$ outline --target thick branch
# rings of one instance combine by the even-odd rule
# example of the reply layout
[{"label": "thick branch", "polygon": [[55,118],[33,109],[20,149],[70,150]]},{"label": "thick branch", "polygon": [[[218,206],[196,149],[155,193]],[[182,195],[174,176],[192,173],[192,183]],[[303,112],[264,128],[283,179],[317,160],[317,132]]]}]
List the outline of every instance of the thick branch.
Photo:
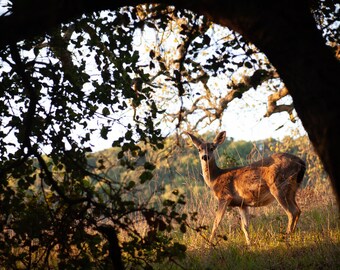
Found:
[{"label": "thick branch", "polygon": [[101,225],[103,226],[98,226],[97,229],[100,233],[102,233],[109,243],[109,254],[112,262],[113,268],[115,270],[122,270],[124,269],[123,260],[122,262],[121,252],[118,239],[117,234],[115,230],[112,226],[106,225]]},{"label": "thick branch", "polygon": [[295,122],[294,117],[292,114],[292,112],[294,108],[293,104],[286,105],[288,104],[281,105],[277,105],[277,101],[278,101],[289,94],[288,89],[285,87],[283,87],[283,88],[273,94],[271,94],[268,98],[267,112],[266,113],[264,116],[264,117],[268,117],[275,113],[283,112],[287,112],[290,116],[291,121],[294,122]]}]

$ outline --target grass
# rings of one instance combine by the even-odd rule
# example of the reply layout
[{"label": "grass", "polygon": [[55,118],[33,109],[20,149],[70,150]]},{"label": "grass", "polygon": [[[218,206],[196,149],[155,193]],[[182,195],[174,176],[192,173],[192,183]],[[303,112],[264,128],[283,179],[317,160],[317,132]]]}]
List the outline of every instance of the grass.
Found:
[{"label": "grass", "polygon": [[240,228],[238,210],[234,209],[229,210],[220,225],[218,233],[223,235],[218,237],[213,245],[209,244],[208,239],[214,218],[214,211],[217,204],[208,189],[199,197],[191,195],[185,210],[189,212],[198,211],[198,220],[191,223],[193,227],[207,225],[209,229],[199,232],[192,230],[183,235],[178,235],[177,239],[188,247],[186,258],[177,265],[171,264],[161,265],[160,269],[270,269],[340,269],[340,235],[339,212],[330,187],[326,183],[312,188],[304,188],[297,193],[297,201],[302,211],[296,232],[288,237],[284,234],[287,224],[287,218],[284,212],[278,204],[274,203],[267,207],[253,208],[250,212],[252,216],[250,230],[252,245],[247,247],[244,235]]},{"label": "grass", "polygon": [[303,232],[299,231],[293,236],[288,239],[283,239],[282,234],[272,233],[262,234],[253,230],[252,234],[256,238],[250,247],[246,246],[244,239],[240,239],[244,236],[240,233],[230,237],[224,242],[220,242],[215,247],[211,247],[204,245],[189,249],[186,259],[181,262],[184,268],[189,269],[340,269],[340,249],[339,236],[340,238],[339,227],[326,233],[313,231]]}]

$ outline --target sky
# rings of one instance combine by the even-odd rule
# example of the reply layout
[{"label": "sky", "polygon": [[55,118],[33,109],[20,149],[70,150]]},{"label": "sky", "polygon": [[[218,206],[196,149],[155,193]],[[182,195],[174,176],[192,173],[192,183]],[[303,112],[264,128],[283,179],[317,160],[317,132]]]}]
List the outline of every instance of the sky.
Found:
[{"label": "sky", "polygon": [[3,7],[10,1],[6,0],[0,0],[0,15],[6,12],[7,10],[7,8]]}]

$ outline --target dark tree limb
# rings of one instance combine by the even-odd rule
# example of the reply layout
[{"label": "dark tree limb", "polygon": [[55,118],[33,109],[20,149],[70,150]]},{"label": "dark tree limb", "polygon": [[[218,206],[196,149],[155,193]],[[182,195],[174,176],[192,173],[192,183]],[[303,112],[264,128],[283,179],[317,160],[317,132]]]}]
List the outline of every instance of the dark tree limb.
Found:
[{"label": "dark tree limb", "polygon": [[121,252],[118,239],[117,234],[115,230],[112,226],[106,225],[102,225],[97,227],[97,231],[101,233],[106,238],[109,243],[109,252],[110,258],[112,262],[113,268],[115,270],[124,270],[124,267],[121,255]]}]

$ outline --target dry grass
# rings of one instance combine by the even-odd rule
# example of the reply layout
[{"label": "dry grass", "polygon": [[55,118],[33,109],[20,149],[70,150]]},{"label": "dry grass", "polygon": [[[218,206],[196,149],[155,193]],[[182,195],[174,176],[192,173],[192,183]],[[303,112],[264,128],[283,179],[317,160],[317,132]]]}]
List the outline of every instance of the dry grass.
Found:
[{"label": "dry grass", "polygon": [[188,249],[186,259],[180,262],[181,266],[169,264],[161,267],[163,269],[285,269],[340,269],[340,234],[339,211],[330,187],[326,182],[315,186],[302,189],[297,193],[297,201],[302,211],[297,230],[293,235],[286,237],[285,232],[287,224],[287,218],[282,208],[275,202],[268,206],[250,209],[251,217],[250,235],[252,243],[250,247],[246,245],[245,238],[240,228],[240,222],[237,209],[229,209],[220,225],[218,232],[220,235],[216,241],[215,245],[211,245],[207,240],[209,236],[214,218],[217,203],[210,191],[206,187],[202,190],[194,186],[187,186],[191,192],[184,210],[188,212],[197,212],[198,221],[192,221],[190,226],[195,227],[206,225],[209,229],[198,232],[190,229],[185,235],[178,235],[179,240],[186,245]]}]

